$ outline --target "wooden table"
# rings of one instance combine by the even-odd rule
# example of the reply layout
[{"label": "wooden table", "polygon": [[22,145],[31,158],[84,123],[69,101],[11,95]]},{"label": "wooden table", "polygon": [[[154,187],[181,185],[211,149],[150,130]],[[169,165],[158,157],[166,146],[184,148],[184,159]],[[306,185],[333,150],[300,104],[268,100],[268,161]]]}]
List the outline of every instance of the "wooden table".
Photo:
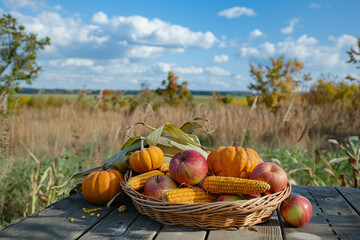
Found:
[{"label": "wooden table", "polygon": [[[75,194],[65,199],[51,205],[45,209],[14,224],[0,231],[0,239],[111,239],[115,238],[122,239],[169,239],[174,240],[181,239],[207,239],[211,240],[226,239],[343,239],[360,239],[360,189],[348,188],[293,186],[292,193],[302,195],[308,198],[312,204],[313,210],[313,216],[310,222],[306,226],[295,228],[288,225],[275,212],[271,219],[264,223],[250,228],[244,228],[237,231],[213,230],[209,231],[169,226],[165,226],[138,212],[134,207],[129,199],[124,200],[128,210],[123,213],[118,212],[117,207],[110,209],[103,207],[92,216],[83,212],[83,208],[89,209],[98,207],[88,203],[81,195]],[[71,217],[74,221],[70,222]],[[99,217],[95,216],[99,213]]]}]

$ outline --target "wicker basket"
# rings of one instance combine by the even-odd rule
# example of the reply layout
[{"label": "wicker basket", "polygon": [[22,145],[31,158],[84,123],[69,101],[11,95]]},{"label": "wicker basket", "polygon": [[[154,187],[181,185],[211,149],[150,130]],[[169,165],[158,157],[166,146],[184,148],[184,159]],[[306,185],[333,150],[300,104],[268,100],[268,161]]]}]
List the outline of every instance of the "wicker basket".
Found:
[{"label": "wicker basket", "polygon": [[163,201],[150,197],[128,188],[125,184],[130,174],[126,174],[123,181],[120,184],[125,193],[130,196],[134,205],[139,212],[146,215],[159,222],[166,225],[174,225],[193,228],[206,229],[215,229],[236,230],[246,226],[250,226],[267,221],[271,216],[281,202],[290,195],[291,189],[290,183],[285,190],[258,198],[254,198],[249,200],[227,201],[207,203],[197,203],[189,204],[171,203]]}]

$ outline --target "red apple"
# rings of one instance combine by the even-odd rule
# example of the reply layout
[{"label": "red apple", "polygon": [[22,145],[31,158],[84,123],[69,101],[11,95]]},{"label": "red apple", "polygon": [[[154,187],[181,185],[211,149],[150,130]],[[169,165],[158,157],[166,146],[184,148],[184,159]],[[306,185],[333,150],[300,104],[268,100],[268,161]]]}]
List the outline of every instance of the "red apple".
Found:
[{"label": "red apple", "polygon": [[155,176],[151,178],[145,183],[144,190],[144,195],[160,199],[164,198],[163,197],[163,195],[166,191],[178,188],[178,186],[174,180],[170,177],[166,175],[163,175],[159,176]]},{"label": "red apple", "polygon": [[267,191],[266,194],[269,194],[277,192],[284,190],[287,186],[288,180],[287,176],[284,170],[280,167],[274,163],[266,162],[265,162],[256,166],[253,170],[250,175],[250,179],[266,181],[271,187],[270,190]]},{"label": "red apple", "polygon": [[297,227],[306,225],[310,220],[312,216],[312,206],[308,199],[302,196],[298,195],[291,195],[283,201],[280,206],[280,211],[281,215],[286,222],[290,225]]},{"label": "red apple", "polygon": [[243,200],[246,198],[241,194],[238,194],[234,195],[219,195],[221,196],[217,197],[216,202],[221,201],[232,201]]},{"label": "red apple", "polygon": [[255,193],[251,194],[248,194],[244,195],[245,199],[249,200],[255,198],[260,198],[261,196],[261,194],[259,193]]},{"label": "red apple", "polygon": [[174,155],[169,164],[169,174],[177,183],[187,185],[194,185],[200,182],[204,178],[208,171],[208,167],[207,162],[204,156],[198,152],[194,150],[184,150]]}]

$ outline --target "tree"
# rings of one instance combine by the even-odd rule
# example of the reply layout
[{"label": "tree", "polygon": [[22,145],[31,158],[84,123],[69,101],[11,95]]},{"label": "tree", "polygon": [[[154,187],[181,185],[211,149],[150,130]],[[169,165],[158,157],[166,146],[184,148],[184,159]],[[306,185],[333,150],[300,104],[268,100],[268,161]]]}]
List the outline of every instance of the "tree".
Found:
[{"label": "tree", "polygon": [[[311,79],[309,75],[305,74],[301,77],[300,73],[303,68],[303,64],[299,61],[295,59],[294,60],[284,61],[284,56],[280,56],[277,60],[271,59],[272,66],[266,66],[265,68],[259,63],[257,68],[252,64],[250,64],[250,75],[256,81],[248,86],[250,90],[255,90],[259,97],[259,102],[261,102],[267,107],[273,111],[276,112],[279,107],[287,100],[291,98],[299,87],[301,81]],[[249,103],[251,104],[251,99],[249,99]]]},{"label": "tree", "polygon": [[[347,51],[348,57],[349,55],[349,60],[345,62],[347,63],[360,64],[360,37],[358,37],[358,43],[357,41],[358,48],[357,52],[354,48],[350,48],[350,51]],[[353,81],[357,79],[349,75],[345,78]],[[360,65],[359,65],[355,68],[360,69]],[[360,81],[360,77],[356,80]]]},{"label": "tree", "polygon": [[187,103],[192,100],[192,96],[190,90],[188,90],[187,86],[189,85],[188,84],[185,80],[182,84],[178,84],[177,80],[178,80],[179,77],[175,75],[171,70],[168,74],[168,79],[162,81],[162,86],[166,87],[164,88],[166,89],[160,89],[160,88],[156,90],[156,93],[162,96],[166,102],[172,105],[177,105],[183,103]]},{"label": "tree", "polygon": [[38,40],[36,33],[25,33],[25,27],[19,24],[16,19],[9,14],[4,14],[2,19],[0,17],[0,92],[8,91],[10,94],[19,90],[19,84],[24,81],[28,84],[32,83],[38,75],[41,68],[36,61],[36,55],[39,49],[44,49],[46,45],[50,45],[50,41],[49,37]]}]

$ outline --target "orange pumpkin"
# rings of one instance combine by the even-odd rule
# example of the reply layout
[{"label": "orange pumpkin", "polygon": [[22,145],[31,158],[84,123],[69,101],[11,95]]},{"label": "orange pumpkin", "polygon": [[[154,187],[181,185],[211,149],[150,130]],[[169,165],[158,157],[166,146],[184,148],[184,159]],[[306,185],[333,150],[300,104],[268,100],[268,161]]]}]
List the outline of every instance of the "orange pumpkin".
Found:
[{"label": "orange pumpkin", "polygon": [[131,154],[129,161],[130,166],[134,171],[138,173],[142,173],[150,171],[159,168],[163,162],[164,158],[164,154],[162,150],[159,147],[153,146],[146,148],[143,147],[143,141],[141,141],[141,150],[139,150]]},{"label": "orange pumpkin", "polygon": [[207,159],[208,166],[210,173],[219,176],[223,176],[245,178],[249,178],[250,174],[254,168],[262,162],[257,153],[253,149],[240,147],[235,144],[232,146],[228,146],[226,147],[222,146],[217,148],[210,152]]},{"label": "orange pumpkin", "polygon": [[99,205],[104,205],[110,201],[115,195],[119,193],[121,189],[120,186],[120,182],[123,178],[122,174],[118,171],[113,169],[109,169],[107,165],[104,165],[102,169],[95,171],[91,173],[83,180],[82,185],[82,192],[86,200],[91,203]]}]

